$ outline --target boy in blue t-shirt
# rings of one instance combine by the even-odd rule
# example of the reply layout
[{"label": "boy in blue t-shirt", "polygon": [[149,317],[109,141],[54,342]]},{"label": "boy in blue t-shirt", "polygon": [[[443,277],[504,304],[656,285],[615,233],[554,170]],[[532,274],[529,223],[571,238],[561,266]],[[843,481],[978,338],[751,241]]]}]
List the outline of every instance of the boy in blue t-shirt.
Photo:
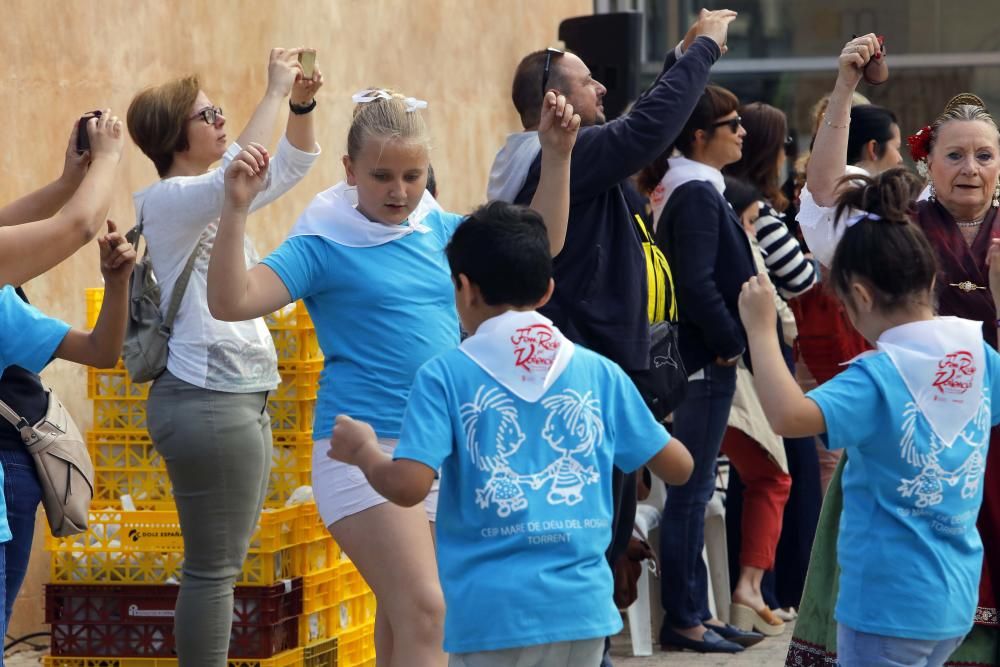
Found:
[{"label": "boy in blue t-shirt", "polygon": [[475,665],[485,658],[492,664],[599,665],[606,637],[621,630],[620,616],[612,601],[612,576],[604,557],[612,533],[612,465],[630,472],[645,464],[671,485],[685,483],[693,466],[689,452],[655,420],[625,373],[612,362],[567,340],[537,309],[550,298],[554,286],[546,227],[536,212],[496,201],[470,215],[457,229],[447,249],[460,319],[471,336],[459,347],[424,364],[415,377],[394,458],[382,453],[371,426],[343,415],[336,418],[329,455],[360,467],[376,490],[397,504],[411,506],[424,500],[440,468],[440,493],[436,528],[440,577],[447,607],[444,645],[453,665]]}]

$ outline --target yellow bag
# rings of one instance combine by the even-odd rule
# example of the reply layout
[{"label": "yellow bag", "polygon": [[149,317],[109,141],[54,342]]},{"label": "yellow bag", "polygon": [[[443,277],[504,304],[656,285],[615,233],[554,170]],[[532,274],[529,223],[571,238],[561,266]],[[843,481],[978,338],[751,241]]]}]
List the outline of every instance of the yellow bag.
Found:
[{"label": "yellow bag", "polygon": [[[673,322],[677,322],[677,305],[671,271],[667,260],[654,241],[642,218],[639,214],[633,214],[642,237],[641,241],[646,260],[647,278],[648,317],[651,324],[666,320]],[[667,303],[667,294],[669,290],[669,309]]]}]

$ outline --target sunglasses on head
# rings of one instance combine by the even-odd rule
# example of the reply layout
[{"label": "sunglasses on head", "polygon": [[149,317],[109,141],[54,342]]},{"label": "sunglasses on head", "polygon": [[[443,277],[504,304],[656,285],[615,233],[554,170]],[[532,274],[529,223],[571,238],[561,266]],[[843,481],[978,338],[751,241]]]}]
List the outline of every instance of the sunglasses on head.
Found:
[{"label": "sunglasses on head", "polygon": [[552,57],[555,55],[559,56],[564,55],[564,51],[552,47],[546,48],[546,56],[543,70],[541,88],[542,95],[544,98],[547,88],[547,84],[550,77]]},{"label": "sunglasses on head", "polygon": [[188,120],[193,120],[199,117],[203,119],[206,124],[214,126],[218,118],[223,115],[223,110],[219,107],[207,107],[200,110],[188,118]]}]

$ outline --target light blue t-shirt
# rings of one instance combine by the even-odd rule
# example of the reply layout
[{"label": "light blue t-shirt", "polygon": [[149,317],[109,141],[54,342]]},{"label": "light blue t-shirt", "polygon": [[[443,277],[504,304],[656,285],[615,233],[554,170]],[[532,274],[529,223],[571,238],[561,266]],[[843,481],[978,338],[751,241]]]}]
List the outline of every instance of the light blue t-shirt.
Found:
[{"label": "light blue t-shirt", "polygon": [[[0,289],[0,375],[10,366],[16,365],[35,373],[40,372],[49,362],[70,328],[68,324],[47,316],[36,308],[24,302],[17,294],[14,287],[8,285]],[[0,492],[0,542],[9,541],[12,537],[6,515],[5,496]],[[0,467],[0,487],[3,481],[3,473]]]},{"label": "light blue t-shirt", "polygon": [[940,640],[964,635],[971,629],[976,608],[983,550],[976,523],[983,496],[984,473],[991,426],[1000,423],[1000,355],[986,344],[986,370],[979,412],[949,448],[935,435],[887,353],[878,352],[857,360],[848,369],[807,395],[820,407],[826,423],[829,448],[848,450],[848,461],[843,472],[843,510],[839,525],[838,559],[841,570],[835,614],[837,621],[859,631],[896,637]]},{"label": "light blue t-shirt", "polygon": [[460,350],[451,350],[422,366],[414,382],[395,458],[413,459],[441,472],[436,531],[439,572],[446,603],[444,648],[448,653],[484,651],[609,636],[622,629],[620,615],[612,601],[613,579],[604,554],[611,540],[612,504],[612,465],[629,472],[646,463],[671,440],[664,427],[655,421],[630,380],[616,364],[578,345],[566,369],[538,402],[528,403],[507,390]]},{"label": "light blue t-shirt", "polygon": [[454,288],[444,250],[463,216],[433,210],[421,222],[432,231],[425,233],[416,232],[385,244],[371,247],[349,247],[319,236],[292,236],[263,261],[279,276],[294,300],[303,299],[316,328],[318,339],[325,357],[315,415],[314,439],[329,438],[336,415],[343,413],[371,424],[380,437],[397,438],[409,390],[417,369],[430,358],[459,344],[459,325],[454,302]]}]

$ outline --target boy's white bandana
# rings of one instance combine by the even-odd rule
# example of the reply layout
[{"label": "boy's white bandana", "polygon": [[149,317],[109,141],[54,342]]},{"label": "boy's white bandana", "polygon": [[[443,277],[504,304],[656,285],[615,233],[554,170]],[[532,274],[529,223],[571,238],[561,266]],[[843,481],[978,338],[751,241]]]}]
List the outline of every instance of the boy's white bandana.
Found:
[{"label": "boy's white bandana", "polygon": [[548,319],[534,311],[509,311],[482,323],[476,333],[461,344],[460,349],[495,380],[523,400],[533,403],[538,401],[560,376],[567,366],[574,353],[575,347]]}]

